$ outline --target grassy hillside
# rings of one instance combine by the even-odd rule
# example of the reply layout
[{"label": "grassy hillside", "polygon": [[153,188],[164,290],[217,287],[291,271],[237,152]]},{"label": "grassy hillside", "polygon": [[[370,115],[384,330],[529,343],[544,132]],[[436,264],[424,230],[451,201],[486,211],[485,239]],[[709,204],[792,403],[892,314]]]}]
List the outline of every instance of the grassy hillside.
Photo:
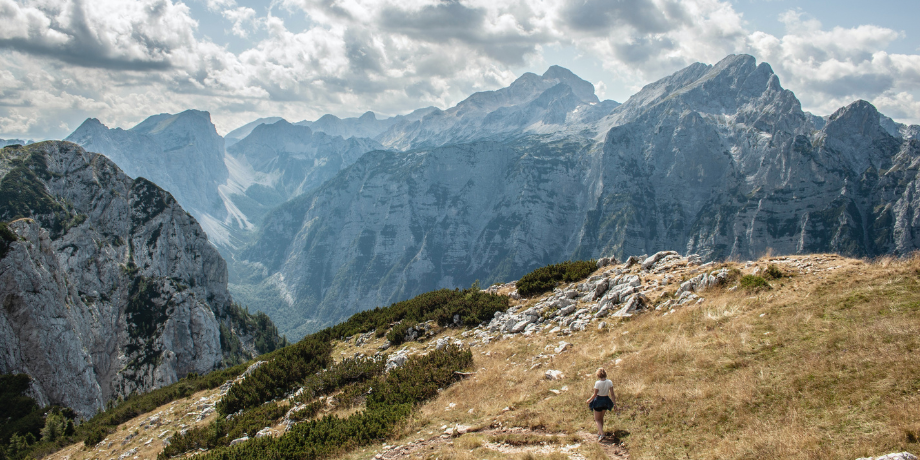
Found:
[{"label": "grassy hillside", "polygon": [[[563,337],[541,331],[527,338],[521,335],[473,346],[469,377],[418,399],[412,412],[396,414],[401,421],[367,439],[327,454],[348,459],[391,458],[566,458],[577,455],[587,458],[815,458],[856,458],[905,451],[920,452],[920,354],[920,258],[859,261],[829,254],[723,264],[738,271],[729,284],[699,294],[706,299],[691,306],[650,311],[625,319],[606,319],[602,330],[593,322],[588,330]],[[295,404],[323,401],[306,420],[323,426],[366,413],[362,391],[380,385],[370,373],[359,378],[312,378],[340,385],[330,390],[328,383],[314,395],[272,404]],[[618,397],[618,409],[607,416],[608,440],[599,445],[590,435],[595,427],[585,404],[592,387],[595,368],[606,367]],[[357,353],[374,354],[385,338],[380,331],[361,340],[330,335],[332,348],[327,356],[337,364]],[[408,354],[432,350],[436,340],[445,337],[471,342],[461,328],[432,325],[430,339],[402,345]],[[672,273],[646,274],[632,268],[649,286],[667,274],[681,282],[699,270],[691,266]],[[118,457],[119,451],[91,451],[75,446],[54,458],[92,458],[101,455]],[[678,284],[674,280],[646,292],[653,306],[672,296]],[[543,376],[549,368],[564,373],[562,380],[548,380]],[[232,451],[213,451],[209,456],[233,459]],[[512,301],[513,306],[531,306],[539,299]],[[269,447],[257,449],[269,458],[273,441],[259,441]],[[554,349],[562,339],[572,347],[557,353]],[[357,326],[346,329],[352,334],[368,332]],[[307,425],[295,425],[302,438]],[[278,436],[278,445],[294,445]]]}]

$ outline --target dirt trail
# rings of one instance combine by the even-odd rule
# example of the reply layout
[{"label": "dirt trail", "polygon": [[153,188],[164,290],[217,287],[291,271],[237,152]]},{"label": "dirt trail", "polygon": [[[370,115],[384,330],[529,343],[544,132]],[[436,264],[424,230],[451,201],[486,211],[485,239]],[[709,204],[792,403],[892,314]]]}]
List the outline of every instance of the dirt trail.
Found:
[{"label": "dirt trail", "polygon": [[[528,429],[519,427],[509,428],[492,427],[468,432],[463,436],[478,435],[485,440],[478,447],[507,455],[532,454],[538,457],[555,453],[565,455],[573,459],[586,459],[577,449],[586,444],[593,443],[598,445],[607,457],[613,460],[629,460],[628,451],[620,445],[615,435],[608,435],[599,444],[594,434],[586,432],[579,432],[573,435]],[[402,445],[384,446],[384,451],[372,458],[380,460],[417,459],[427,458],[436,451],[442,451],[454,445],[458,438],[446,435],[441,435],[407,443]]]}]

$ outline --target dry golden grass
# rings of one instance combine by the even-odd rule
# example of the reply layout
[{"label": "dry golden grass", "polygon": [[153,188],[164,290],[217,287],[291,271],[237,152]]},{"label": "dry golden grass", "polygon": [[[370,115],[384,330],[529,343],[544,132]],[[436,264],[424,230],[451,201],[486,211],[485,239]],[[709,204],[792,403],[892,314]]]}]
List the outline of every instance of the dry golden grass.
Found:
[{"label": "dry golden grass", "polygon": [[[216,413],[212,413],[200,421],[192,414],[197,412],[203,398],[217,400],[219,389],[201,391],[190,396],[159,408],[154,412],[139,416],[119,426],[117,430],[93,448],[85,448],[82,442],[67,447],[44,458],[46,459],[79,460],[117,458],[126,451],[136,448],[136,452],[127,458],[155,459],[163,447],[163,440],[184,428],[192,428],[207,425],[217,417]],[[155,427],[145,428],[144,422],[152,415],[160,416],[160,422]]]},{"label": "dry golden grass", "polygon": [[[781,258],[766,255],[756,262],[719,264],[749,274],[773,264],[790,276],[769,281],[772,288],[755,292],[723,289],[703,292],[704,302],[667,312],[653,311],[622,320],[607,319],[609,326],[562,337],[542,333],[529,337],[516,337],[473,348],[475,374],[446,389],[415,412],[386,444],[420,443],[406,458],[455,459],[542,458],[608,458],[609,450],[590,439],[596,427],[585,403],[593,386],[595,368],[604,366],[615,385],[619,410],[607,415],[606,431],[625,443],[631,459],[683,458],[704,459],[744,458],[847,459],[920,449],[920,258],[900,259],[885,257],[869,262],[828,255]],[[698,267],[675,266],[670,283],[649,294],[650,299],[669,298],[678,281],[693,277]],[[335,355],[373,354],[381,339],[360,346],[338,343]],[[382,443],[345,454],[346,459],[368,459],[385,450]],[[453,438],[439,438],[445,427],[472,426],[472,432]],[[545,380],[544,372],[554,368],[566,374],[561,381]],[[574,346],[553,357],[553,349],[563,339]],[[665,273],[641,275],[647,285]],[[441,334],[459,336],[460,330],[445,329]],[[514,304],[531,305],[538,299],[527,299]],[[424,349],[430,342],[405,345]]]},{"label": "dry golden grass", "polygon": [[[765,258],[750,264],[729,263],[747,274],[774,264],[791,276],[771,281],[772,288],[758,293],[714,290],[701,294],[707,299],[700,305],[684,307],[666,316],[656,311],[617,322],[604,331],[591,330],[565,338],[574,348],[548,359],[532,360],[560,338],[538,335],[530,338],[516,337],[475,349],[476,375],[448,389],[424,406],[403,431],[404,440],[436,435],[442,425],[515,426],[556,433],[591,433],[596,429],[583,401],[590,395],[595,368],[607,368],[618,395],[619,412],[607,415],[607,433],[617,431],[633,458],[854,458],[903,451],[919,451],[920,355],[920,259],[883,258],[872,263],[829,255],[811,257]],[[542,378],[546,369],[560,369],[567,376],[560,382]],[[575,451],[591,459],[592,448],[588,442]],[[488,449],[473,448],[476,459]],[[567,386],[569,391],[550,392]],[[433,456],[448,452],[435,450]]]}]

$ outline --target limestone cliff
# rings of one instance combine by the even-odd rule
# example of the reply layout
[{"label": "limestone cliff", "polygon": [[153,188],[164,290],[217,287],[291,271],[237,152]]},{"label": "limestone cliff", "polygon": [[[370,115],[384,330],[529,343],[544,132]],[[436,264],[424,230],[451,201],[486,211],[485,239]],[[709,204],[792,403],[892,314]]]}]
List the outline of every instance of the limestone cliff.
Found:
[{"label": "limestone cliff", "polygon": [[227,266],[195,220],[177,204],[170,194],[144,178],[131,179],[106,157],[85,150],[70,142],[43,142],[24,147],[8,147],[0,151],[0,221],[10,221],[0,232],[0,373],[28,373],[33,379],[33,393],[41,404],[63,404],[88,417],[103,407],[108,400],[172,383],[189,372],[204,373],[240,356],[231,356],[226,344],[243,343],[245,357],[255,353],[249,332],[234,316],[227,284]]}]

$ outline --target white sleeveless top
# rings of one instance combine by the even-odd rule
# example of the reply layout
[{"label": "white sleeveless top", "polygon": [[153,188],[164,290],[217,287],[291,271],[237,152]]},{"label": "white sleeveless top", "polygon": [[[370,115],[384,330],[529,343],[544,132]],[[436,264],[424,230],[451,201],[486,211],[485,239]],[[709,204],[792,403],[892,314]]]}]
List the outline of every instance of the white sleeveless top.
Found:
[{"label": "white sleeveless top", "polygon": [[594,388],[598,390],[597,396],[609,396],[609,392],[613,385],[612,381],[608,379],[603,380],[599,380],[595,382]]}]

